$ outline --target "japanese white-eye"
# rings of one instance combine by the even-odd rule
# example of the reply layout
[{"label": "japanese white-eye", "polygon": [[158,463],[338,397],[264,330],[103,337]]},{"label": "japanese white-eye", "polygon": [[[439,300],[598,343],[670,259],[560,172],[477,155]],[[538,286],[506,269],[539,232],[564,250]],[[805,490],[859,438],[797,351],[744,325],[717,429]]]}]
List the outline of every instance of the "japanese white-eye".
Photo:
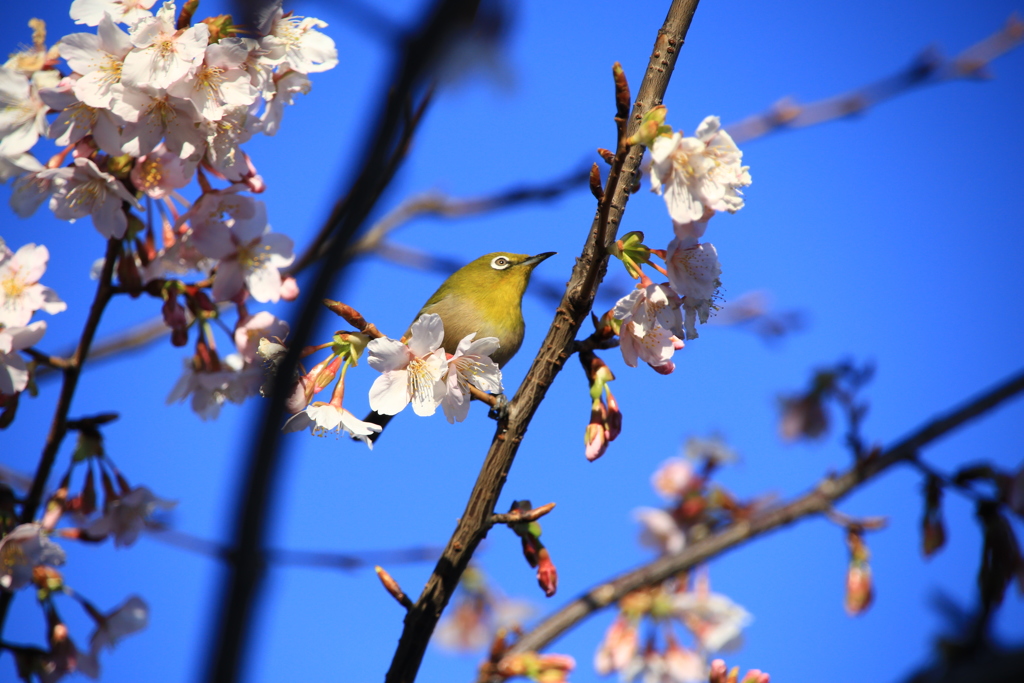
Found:
[{"label": "japanese white-eye", "polygon": [[[438,314],[444,326],[443,347],[448,354],[454,354],[460,341],[469,334],[476,333],[476,338],[497,337],[501,346],[490,357],[501,368],[518,352],[524,338],[525,328],[521,305],[531,274],[537,265],[556,252],[546,252],[534,256],[497,252],[479,257],[458,270],[445,280],[414,317],[413,323],[425,314]],[[384,426],[392,417],[370,412],[367,421]],[[404,338],[411,333],[407,329]]]}]

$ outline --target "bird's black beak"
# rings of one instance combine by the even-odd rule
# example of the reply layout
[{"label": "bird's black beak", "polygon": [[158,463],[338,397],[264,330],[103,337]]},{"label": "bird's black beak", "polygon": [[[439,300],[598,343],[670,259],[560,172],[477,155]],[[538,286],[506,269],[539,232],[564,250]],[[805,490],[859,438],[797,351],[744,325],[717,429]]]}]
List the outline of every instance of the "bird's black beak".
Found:
[{"label": "bird's black beak", "polygon": [[523,261],[521,265],[535,266],[550,257],[556,254],[556,252],[545,252],[528,258]]}]

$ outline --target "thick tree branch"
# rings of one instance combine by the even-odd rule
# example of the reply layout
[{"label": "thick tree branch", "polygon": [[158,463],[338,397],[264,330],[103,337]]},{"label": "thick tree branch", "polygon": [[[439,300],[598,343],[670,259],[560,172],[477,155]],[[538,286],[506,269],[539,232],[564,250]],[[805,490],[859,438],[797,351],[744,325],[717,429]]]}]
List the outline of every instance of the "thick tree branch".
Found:
[{"label": "thick tree branch", "polygon": [[[389,683],[410,682],[414,679],[432,633],[474,551],[489,530],[496,503],[525,432],[544,395],[573,348],[576,334],[589,313],[607,265],[606,242],[617,229],[643,155],[643,147],[636,145],[624,150],[621,175],[610,173],[604,193],[607,211],[600,210],[593,221],[583,252],[577,262],[554,320],[526,378],[510,404],[507,422],[499,422],[497,431],[459,524],[420,597],[405,618],[403,633],[386,679]],[[629,121],[627,136],[635,130],[644,113],[661,102],[697,5],[697,0],[675,0],[659,33]]]},{"label": "thick tree branch", "polygon": [[645,586],[652,586],[764,534],[807,517],[827,512],[837,502],[894,465],[915,462],[919,449],[1024,391],[1024,370],[948,413],[933,420],[885,451],[862,461],[842,474],[824,479],[814,489],[789,503],[768,510],[754,519],[735,523],[720,531],[691,545],[678,555],[666,556],[597,585],[546,619],[516,642],[509,652],[537,651],[547,646],[563,633],[591,615],[615,603],[629,593]]}]

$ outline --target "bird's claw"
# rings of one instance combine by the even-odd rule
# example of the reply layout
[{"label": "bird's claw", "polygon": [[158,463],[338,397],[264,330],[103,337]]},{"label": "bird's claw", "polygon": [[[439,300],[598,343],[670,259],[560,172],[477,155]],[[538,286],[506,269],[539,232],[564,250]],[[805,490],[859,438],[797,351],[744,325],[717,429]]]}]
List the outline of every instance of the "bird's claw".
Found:
[{"label": "bird's claw", "polygon": [[509,402],[504,394],[497,394],[495,397],[495,402],[488,414],[489,417],[500,422],[507,421],[509,413]]}]

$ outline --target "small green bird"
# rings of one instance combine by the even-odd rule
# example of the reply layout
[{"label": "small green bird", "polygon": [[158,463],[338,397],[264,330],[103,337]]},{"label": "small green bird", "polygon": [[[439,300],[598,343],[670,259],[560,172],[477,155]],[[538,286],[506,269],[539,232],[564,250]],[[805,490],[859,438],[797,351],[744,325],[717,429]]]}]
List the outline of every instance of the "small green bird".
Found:
[{"label": "small green bird", "polygon": [[[525,328],[521,305],[531,274],[537,265],[556,253],[546,252],[533,256],[500,252],[480,256],[448,277],[414,317],[413,323],[425,314],[438,314],[444,326],[443,347],[448,354],[454,354],[460,341],[471,333],[476,333],[476,338],[496,337],[501,345],[490,357],[499,367],[503,367],[518,351],[524,338]],[[371,412],[366,421],[384,426],[394,417]],[[379,437],[379,433],[372,436],[372,441]],[[407,328],[404,339],[411,334]]]}]

